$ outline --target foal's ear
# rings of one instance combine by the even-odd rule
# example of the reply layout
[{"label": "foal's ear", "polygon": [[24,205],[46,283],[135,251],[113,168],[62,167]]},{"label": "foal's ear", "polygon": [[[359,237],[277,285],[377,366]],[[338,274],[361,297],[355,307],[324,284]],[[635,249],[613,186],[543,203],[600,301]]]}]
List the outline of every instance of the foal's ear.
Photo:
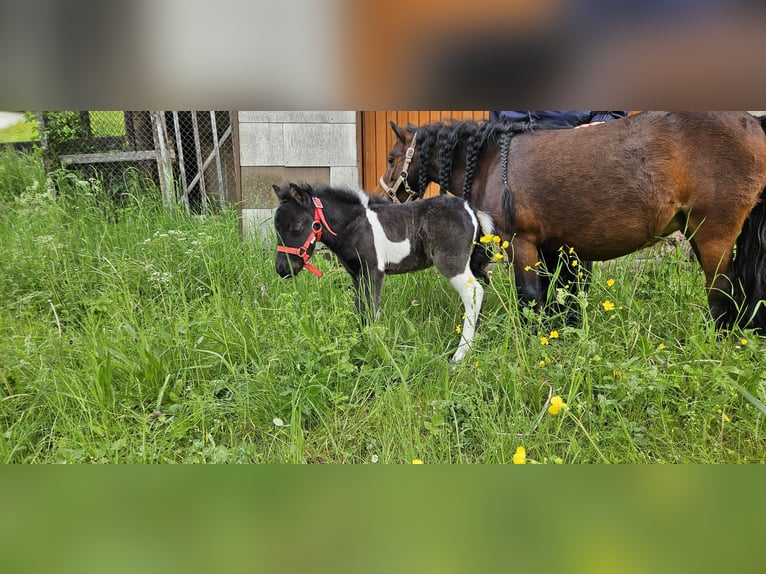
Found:
[{"label": "foal's ear", "polygon": [[305,183],[298,184],[290,183],[289,186],[289,194],[297,203],[302,204],[309,202],[308,198],[312,193],[312,187]]},{"label": "foal's ear", "polygon": [[399,126],[391,119],[390,125],[397,138],[402,144],[406,144],[406,137],[407,133],[405,129]]},{"label": "foal's ear", "polygon": [[282,201],[290,199],[292,192],[290,185],[280,186],[272,183],[272,187],[278,199]]}]

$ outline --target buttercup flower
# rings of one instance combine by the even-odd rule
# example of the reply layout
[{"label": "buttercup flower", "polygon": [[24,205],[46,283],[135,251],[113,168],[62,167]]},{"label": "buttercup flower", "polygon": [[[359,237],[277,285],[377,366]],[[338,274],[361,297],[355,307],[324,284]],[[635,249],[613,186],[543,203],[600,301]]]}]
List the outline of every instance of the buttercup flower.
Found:
[{"label": "buttercup flower", "polygon": [[556,395],[551,398],[550,405],[548,409],[548,413],[552,415],[556,415],[563,410],[567,410],[567,405],[560,396]]},{"label": "buttercup flower", "polygon": [[504,257],[502,253],[496,253],[493,255],[493,259],[496,260],[502,260]]},{"label": "buttercup flower", "polygon": [[524,446],[518,446],[512,458],[513,464],[526,464],[526,451]]},{"label": "buttercup flower", "polygon": [[610,287],[611,287],[615,284],[615,280],[613,278],[609,278],[606,283],[607,286]]},{"label": "buttercup flower", "polygon": [[741,346],[742,345],[746,345],[748,344],[748,340],[744,338],[743,337],[740,341]]},{"label": "buttercup flower", "polygon": [[455,332],[458,334],[462,333],[461,332],[461,328],[460,326],[456,326]]},{"label": "buttercup flower", "polygon": [[615,309],[615,305],[611,301],[607,300],[602,303],[602,305],[605,311],[612,311]]},{"label": "buttercup flower", "polygon": [[552,330],[549,335],[551,339],[555,339],[559,338],[559,334],[557,330]]},{"label": "buttercup flower", "polygon": [[509,246],[509,242],[507,241],[503,241],[501,245],[501,246],[503,249],[507,249]]},{"label": "buttercup flower", "polygon": [[549,344],[549,342],[548,338],[544,337],[541,337],[540,340],[540,344],[544,346]]},{"label": "buttercup flower", "polygon": [[489,234],[485,235],[484,235],[478,240],[482,243],[490,243],[492,240],[493,242],[493,235]]},{"label": "buttercup flower", "polygon": [[412,460],[412,464],[424,464],[422,460],[417,458]]},{"label": "buttercup flower", "polygon": [[666,348],[666,345],[663,343],[659,343],[658,347],[656,347],[660,350],[662,350]]}]

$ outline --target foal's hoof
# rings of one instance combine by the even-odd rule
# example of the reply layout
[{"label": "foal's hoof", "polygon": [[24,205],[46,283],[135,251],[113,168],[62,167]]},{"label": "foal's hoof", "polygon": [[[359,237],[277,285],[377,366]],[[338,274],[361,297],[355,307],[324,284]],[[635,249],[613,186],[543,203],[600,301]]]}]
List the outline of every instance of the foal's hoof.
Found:
[{"label": "foal's hoof", "polygon": [[463,350],[458,350],[453,356],[450,360],[450,363],[455,364],[459,363],[464,357],[467,351]]}]

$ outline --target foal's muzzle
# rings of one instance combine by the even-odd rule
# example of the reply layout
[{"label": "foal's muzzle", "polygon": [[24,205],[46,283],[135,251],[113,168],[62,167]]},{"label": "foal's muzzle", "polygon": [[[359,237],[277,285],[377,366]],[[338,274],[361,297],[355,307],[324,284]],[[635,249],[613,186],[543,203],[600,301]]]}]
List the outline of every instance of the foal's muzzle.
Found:
[{"label": "foal's muzzle", "polygon": [[277,254],[276,263],[276,271],[279,276],[283,278],[291,278],[303,269],[303,262],[301,259],[294,257],[290,257],[288,254]]}]

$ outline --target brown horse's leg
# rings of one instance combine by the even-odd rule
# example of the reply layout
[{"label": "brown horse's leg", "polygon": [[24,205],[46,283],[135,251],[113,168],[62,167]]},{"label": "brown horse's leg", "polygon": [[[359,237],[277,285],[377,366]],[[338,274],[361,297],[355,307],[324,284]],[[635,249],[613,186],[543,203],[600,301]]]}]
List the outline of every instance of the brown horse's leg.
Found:
[{"label": "brown horse's leg", "polygon": [[732,284],[725,275],[731,262],[733,248],[736,237],[730,237],[725,233],[713,238],[710,227],[705,231],[703,225],[692,237],[691,244],[705,275],[708,301],[712,317],[719,328],[728,324],[733,324],[735,317],[728,316],[737,311],[733,308],[732,295]]},{"label": "brown horse's leg", "polygon": [[[546,298],[547,304],[551,305],[553,312],[557,315],[565,313],[565,323],[570,326],[578,326],[581,321],[581,312],[580,305],[576,298],[580,291],[587,292],[590,283],[590,279],[594,263],[577,259],[576,255],[565,253],[568,261],[563,260],[561,251],[548,251],[540,250],[540,257],[544,261],[546,273],[540,276],[540,285],[542,296]],[[563,304],[557,303],[557,289],[562,289],[570,295]],[[551,292],[551,285],[554,275],[556,279],[553,292]]]},{"label": "brown horse's leg", "polygon": [[519,301],[522,306],[533,305],[536,311],[540,311],[544,303],[545,297],[538,274],[539,270],[537,246],[532,242],[517,235],[513,242],[514,272]]}]

